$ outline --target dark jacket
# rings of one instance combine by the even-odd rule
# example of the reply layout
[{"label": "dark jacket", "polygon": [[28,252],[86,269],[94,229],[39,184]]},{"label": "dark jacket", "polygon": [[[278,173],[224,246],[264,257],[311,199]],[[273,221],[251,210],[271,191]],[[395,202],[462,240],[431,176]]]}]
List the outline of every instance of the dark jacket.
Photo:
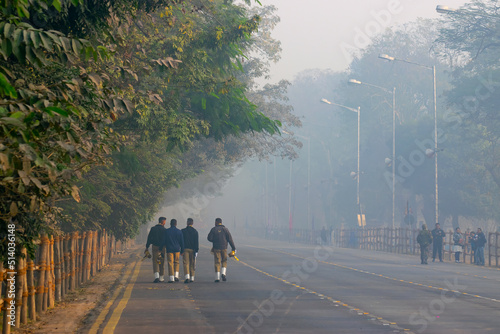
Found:
[{"label": "dark jacket", "polygon": [[432,243],[432,235],[430,231],[426,229],[422,229],[419,233],[417,237],[417,241],[420,245],[422,247],[426,247]]},{"label": "dark jacket", "polygon": [[476,247],[484,247],[486,245],[487,241],[484,233],[482,232],[478,233],[475,235],[477,236]]},{"label": "dark jacket", "polygon": [[173,226],[169,227],[171,228],[165,229],[163,245],[168,253],[183,252],[184,250],[184,240],[182,232],[177,227]]},{"label": "dark jacket", "polygon": [[158,246],[156,247],[161,247],[163,243],[164,234],[165,228],[162,224],[157,224],[150,229],[147,240],[146,247],[147,249],[151,245]]},{"label": "dark jacket", "polygon": [[436,228],[432,230],[432,232],[433,242],[436,244],[442,244],[443,242],[443,238],[445,237],[445,233],[442,229],[438,229]]},{"label": "dark jacket", "polygon": [[191,226],[187,226],[186,228],[182,229],[182,232],[184,240],[184,249],[192,249],[196,254],[199,250],[199,236],[197,230]]},{"label": "dark jacket", "polygon": [[213,243],[213,248],[220,250],[227,249],[229,243],[231,246],[232,250],[236,250],[232,237],[228,229],[223,225],[219,225],[212,228],[207,238],[209,241]]}]

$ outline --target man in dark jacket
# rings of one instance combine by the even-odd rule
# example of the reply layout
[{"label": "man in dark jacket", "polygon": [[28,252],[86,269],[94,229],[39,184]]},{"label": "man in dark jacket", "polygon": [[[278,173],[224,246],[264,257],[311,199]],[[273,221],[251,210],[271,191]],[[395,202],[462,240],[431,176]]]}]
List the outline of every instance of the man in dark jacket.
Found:
[{"label": "man in dark jacket", "polygon": [[432,261],[434,262],[436,258],[437,254],[440,262],[443,262],[442,256],[443,250],[443,241],[445,237],[445,232],[440,228],[440,224],[436,223],[435,225],[435,229],[432,230],[433,246]]},{"label": "man in dark jacket", "polygon": [[483,234],[481,227],[477,229],[476,237],[475,246],[476,244],[477,260],[477,265],[485,265],[484,250],[484,249],[487,242],[484,232]]},{"label": "man in dark jacket", "polygon": [[184,268],[185,279],[184,283],[193,282],[195,277],[195,262],[196,258],[199,248],[199,236],[197,230],[193,226],[193,218],[188,218],[186,228],[182,229],[182,232],[184,240],[183,266]]},{"label": "man in dark jacket", "polygon": [[215,282],[217,283],[221,280],[226,281],[227,255],[227,248],[229,243],[231,247],[233,252],[237,252],[231,235],[229,231],[222,223],[222,218],[216,218],[215,223],[215,227],[212,228],[207,238],[213,245],[212,251],[214,255],[215,269],[216,275]]},{"label": "man in dark jacket", "polygon": [[158,224],[152,227],[149,232],[147,240],[145,253],[147,254],[150,245],[152,245],[152,251],[153,269],[155,278],[154,283],[156,283],[164,281],[164,267],[165,251],[162,247],[165,229],[164,226],[166,222],[166,217],[160,217]]},{"label": "man in dark jacket", "polygon": [[177,223],[176,219],[172,219],[170,223],[170,228],[166,229],[164,235],[164,240],[163,245],[166,249],[167,257],[167,263],[169,276],[169,280],[167,283],[179,282],[179,263],[180,253],[184,252],[184,241],[182,232],[176,227]]}]

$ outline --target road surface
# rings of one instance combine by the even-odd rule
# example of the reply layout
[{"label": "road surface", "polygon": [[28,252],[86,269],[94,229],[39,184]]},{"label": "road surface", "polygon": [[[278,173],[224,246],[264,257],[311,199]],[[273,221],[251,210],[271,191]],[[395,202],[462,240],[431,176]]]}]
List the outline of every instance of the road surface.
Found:
[{"label": "road surface", "polygon": [[137,252],[137,261],[123,274],[123,283],[108,300],[95,322],[81,330],[87,333],[191,333],[410,333],[500,333],[500,270],[448,262],[421,265],[419,257],[381,252],[297,244],[234,236],[240,261],[228,260],[227,282],[214,283],[213,257],[209,252],[209,245],[200,233],[201,248],[197,260],[196,282],[184,285],[181,259],[181,281],[173,284],[153,283],[151,260],[139,261],[141,254]]}]

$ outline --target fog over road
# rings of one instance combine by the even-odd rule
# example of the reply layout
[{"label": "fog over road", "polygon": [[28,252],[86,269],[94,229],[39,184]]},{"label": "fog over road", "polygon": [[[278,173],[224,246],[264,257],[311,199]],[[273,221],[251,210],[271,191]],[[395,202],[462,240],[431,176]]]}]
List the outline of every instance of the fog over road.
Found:
[{"label": "fog over road", "polygon": [[127,282],[105,314],[101,314],[101,322],[94,325],[93,332],[138,333],[157,333],[166,331],[170,333],[498,333],[500,326],[500,270],[447,262],[420,265],[420,257],[380,252],[348,249],[325,246],[304,245],[234,236],[240,261],[228,260],[228,282],[214,283],[213,258],[200,232],[201,247],[197,262],[196,283],[154,284],[150,260],[140,262],[126,274]]}]

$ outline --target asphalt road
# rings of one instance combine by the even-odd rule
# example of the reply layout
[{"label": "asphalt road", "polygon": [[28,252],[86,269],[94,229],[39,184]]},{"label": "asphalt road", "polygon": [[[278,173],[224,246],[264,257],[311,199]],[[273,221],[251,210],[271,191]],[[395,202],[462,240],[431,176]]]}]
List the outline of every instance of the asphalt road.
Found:
[{"label": "asphalt road", "polygon": [[183,271],[181,262],[181,281],[173,284],[153,283],[151,260],[139,261],[124,274],[124,283],[110,300],[89,333],[92,333],[309,333],[500,333],[500,270],[448,262],[420,265],[419,257],[388,253],[286,243],[234,236],[240,262],[230,259],[228,265],[227,282],[214,283],[213,256],[209,253],[208,242],[204,243],[197,260],[196,283],[182,284]]}]

